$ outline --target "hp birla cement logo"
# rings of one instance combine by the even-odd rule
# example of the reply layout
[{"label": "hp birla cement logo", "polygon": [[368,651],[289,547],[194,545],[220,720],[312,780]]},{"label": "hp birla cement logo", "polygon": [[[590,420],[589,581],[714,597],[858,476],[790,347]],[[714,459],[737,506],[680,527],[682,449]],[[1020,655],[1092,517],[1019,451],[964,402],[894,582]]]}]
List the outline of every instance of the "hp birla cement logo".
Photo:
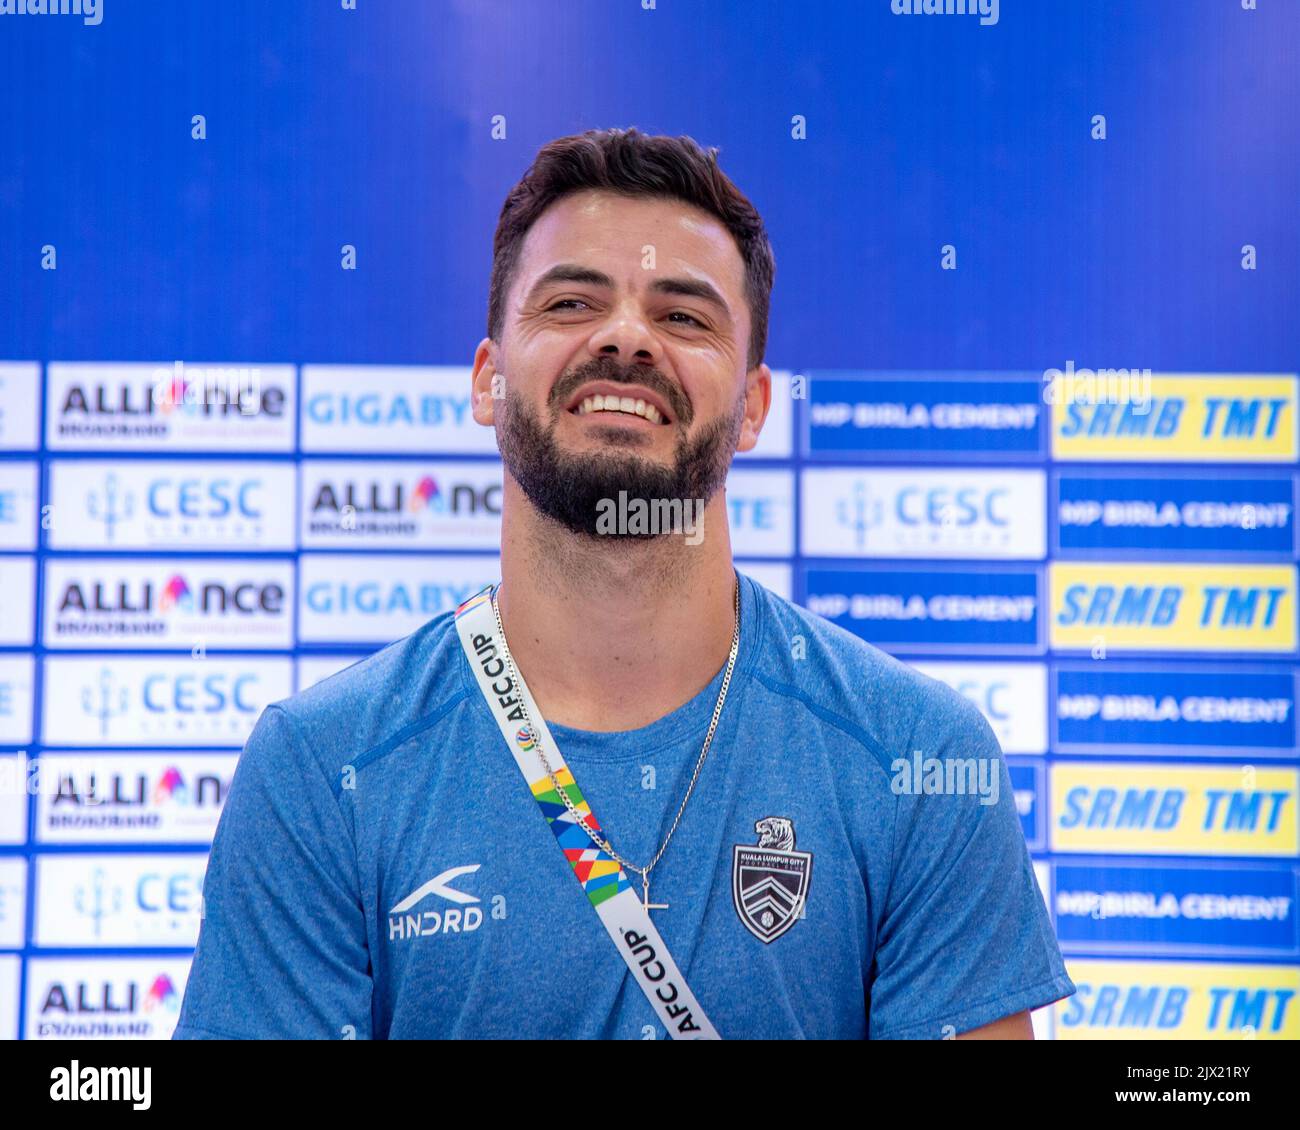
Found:
[{"label": "hp birla cement logo", "polygon": [[733,901],[740,920],[753,935],[765,944],[770,943],[791,928],[802,915],[811,877],[812,853],[795,850],[795,834],[792,820],[782,817],[765,817],[754,824],[759,837],[757,846],[734,845],[732,885]]}]

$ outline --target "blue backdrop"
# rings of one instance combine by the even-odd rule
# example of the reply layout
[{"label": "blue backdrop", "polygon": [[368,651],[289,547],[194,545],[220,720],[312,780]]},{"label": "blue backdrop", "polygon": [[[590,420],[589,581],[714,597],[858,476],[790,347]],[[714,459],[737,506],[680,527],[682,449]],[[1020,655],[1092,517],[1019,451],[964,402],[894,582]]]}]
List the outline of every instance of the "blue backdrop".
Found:
[{"label": "blue backdrop", "polygon": [[[9,769],[9,799],[0,811],[0,1036],[166,1036],[193,936],[205,842],[246,730],[264,704],[411,629],[491,570],[494,458],[459,426],[464,370],[484,332],[492,234],[504,194],[550,138],[596,126],[689,135],[706,144],[766,218],[778,264],[767,361],[790,376],[812,376],[735,485],[742,556],[764,580],[959,686],[983,705],[1006,744],[1028,837],[1080,995],[1039,1029],[1056,1035],[1297,1035],[1296,370],[1300,369],[1300,3],[1260,0],[1002,0],[996,24],[969,15],[895,15],[890,0],[792,4],[772,0],[100,0],[100,21],[0,10],[0,767]],[[110,400],[175,361],[255,366],[286,399],[256,438],[237,421],[225,433],[56,437],[69,388],[106,389]],[[308,528],[321,482],[395,483],[448,499],[454,482],[482,501],[469,517],[433,507],[408,539],[323,536]],[[1107,367],[1156,375],[1126,391],[1113,419],[1093,404],[1072,415],[1044,403],[1044,372]],[[219,674],[195,676],[221,727],[148,727],[158,678],[188,654]],[[338,396],[364,390],[423,406],[425,427],[338,428]],[[63,799],[114,783],[97,822],[59,824],[54,803],[12,783],[67,760]],[[255,622],[225,642],[196,599],[206,582],[260,594]],[[261,498],[242,525],[193,498]],[[112,534],[104,515],[134,497],[136,523]],[[64,617],[69,591],[118,594]],[[904,619],[960,596],[964,616]],[[1134,387],[1155,400],[1155,411],[1126,414]],[[1177,590],[1179,616],[1161,621],[1160,594]],[[191,616],[183,630],[161,628],[167,608]],[[155,605],[128,610],[150,577]],[[80,368],[70,362],[123,362],[138,368]]]}]

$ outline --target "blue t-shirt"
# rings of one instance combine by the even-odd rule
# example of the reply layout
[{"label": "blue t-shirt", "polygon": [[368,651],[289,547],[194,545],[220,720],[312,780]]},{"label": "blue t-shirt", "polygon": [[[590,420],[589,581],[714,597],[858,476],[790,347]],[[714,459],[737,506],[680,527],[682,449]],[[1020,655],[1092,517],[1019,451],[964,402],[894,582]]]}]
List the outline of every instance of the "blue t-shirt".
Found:
[{"label": "blue t-shirt", "polygon": [[[266,707],[241,755],[213,843],[203,891],[205,912],[175,1038],[667,1038],[573,874],[484,702],[449,613],[309,689]],[[717,732],[677,831],[650,877],[654,922],[709,1019],[724,1038],[943,1038],[1073,993],[1025,845],[1005,764],[989,724],[965,697],[741,575],[741,650]],[[624,857],[644,866],[662,843],[690,780],[721,684],[723,670],[692,700],[646,727],[607,734],[548,724],[604,834]]]}]

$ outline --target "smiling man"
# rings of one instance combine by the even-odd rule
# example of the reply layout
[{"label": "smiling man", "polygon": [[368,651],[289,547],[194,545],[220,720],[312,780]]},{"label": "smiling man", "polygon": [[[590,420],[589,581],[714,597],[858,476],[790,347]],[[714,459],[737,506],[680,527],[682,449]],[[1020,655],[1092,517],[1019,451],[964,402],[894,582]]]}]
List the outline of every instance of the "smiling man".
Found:
[{"label": "smiling man", "polygon": [[[725,478],[734,453],[754,448],[770,407],[772,376],[763,361],[774,261],[759,213],[694,141],[610,129],[548,143],[504,204],[496,234],[486,336],[473,358],[474,419],[495,430],[505,469],[500,583],[356,665],[264,711],[240,760],[209,859],[203,923],[176,1037],[1030,1038],[1029,1011],[1072,993],[1032,869],[997,741],[979,712],[959,694],[763,588],[733,568],[725,501]],[[608,518],[618,498],[669,519],[631,529]],[[915,763],[941,767],[918,782],[899,769]],[[954,767],[997,788],[961,789]]]}]

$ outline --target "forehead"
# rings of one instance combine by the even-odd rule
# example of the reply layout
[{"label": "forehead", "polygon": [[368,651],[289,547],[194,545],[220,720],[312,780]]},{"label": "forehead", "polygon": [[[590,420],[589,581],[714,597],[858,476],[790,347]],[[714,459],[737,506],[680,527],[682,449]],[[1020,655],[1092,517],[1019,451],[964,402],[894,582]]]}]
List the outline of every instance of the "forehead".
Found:
[{"label": "forehead", "polygon": [[[526,289],[534,279],[559,262],[576,263],[604,269],[621,284],[628,276],[629,265],[648,281],[660,275],[686,275],[711,281],[739,314],[743,308],[744,263],[734,238],[718,218],[682,200],[656,197],[631,197],[603,190],[584,190],[565,196],[548,207],[530,228],[522,249],[517,283]],[[643,268],[647,245],[654,248],[654,269]]]}]

